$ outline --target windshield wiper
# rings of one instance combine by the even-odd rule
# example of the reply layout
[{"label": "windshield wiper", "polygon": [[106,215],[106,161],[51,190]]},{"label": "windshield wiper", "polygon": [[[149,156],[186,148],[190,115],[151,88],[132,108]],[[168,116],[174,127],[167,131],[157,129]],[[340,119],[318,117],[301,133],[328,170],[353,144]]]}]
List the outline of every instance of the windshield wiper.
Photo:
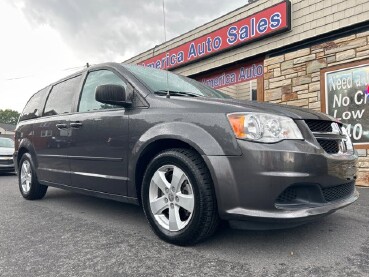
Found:
[{"label": "windshield wiper", "polygon": [[202,95],[190,92],[177,91],[169,90],[158,90],[153,93],[160,95],[165,96],[169,93],[170,96],[178,96],[195,97],[202,97]]}]

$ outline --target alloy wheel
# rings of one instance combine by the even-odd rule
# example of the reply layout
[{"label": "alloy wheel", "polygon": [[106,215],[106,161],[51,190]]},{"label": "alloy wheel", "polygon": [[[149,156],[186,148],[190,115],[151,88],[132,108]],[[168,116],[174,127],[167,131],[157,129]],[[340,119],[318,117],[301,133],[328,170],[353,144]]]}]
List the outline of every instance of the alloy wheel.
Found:
[{"label": "alloy wheel", "polygon": [[151,180],[149,190],[149,201],[151,210],[157,223],[165,229],[173,232],[183,230],[191,220],[194,209],[195,200],[193,188],[187,176],[182,169],[173,165],[164,165],[155,172]]},{"label": "alloy wheel", "polygon": [[30,162],[27,160],[26,160],[22,163],[21,170],[21,177],[20,175],[21,182],[21,186],[23,193],[28,194],[31,188],[32,180],[32,172]]}]

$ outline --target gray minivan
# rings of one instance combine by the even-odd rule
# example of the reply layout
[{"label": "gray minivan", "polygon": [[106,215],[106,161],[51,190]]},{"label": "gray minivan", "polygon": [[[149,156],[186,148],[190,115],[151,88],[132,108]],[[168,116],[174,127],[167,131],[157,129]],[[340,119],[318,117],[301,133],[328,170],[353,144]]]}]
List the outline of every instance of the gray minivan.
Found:
[{"label": "gray minivan", "polygon": [[354,202],[359,197],[355,187],[357,155],[343,125],[332,117],[315,111],[283,105],[237,100],[191,79],[168,72],[146,67],[113,63],[107,63],[90,67],[50,85],[33,95],[24,108],[16,128],[14,160],[18,171],[20,191],[24,198],[31,200],[44,198],[48,186],[60,188],[95,196],[141,205],[154,232],[165,241],[181,245],[194,244],[210,236],[216,229],[220,220],[227,220],[236,228],[276,228],[295,226],[329,214]]}]

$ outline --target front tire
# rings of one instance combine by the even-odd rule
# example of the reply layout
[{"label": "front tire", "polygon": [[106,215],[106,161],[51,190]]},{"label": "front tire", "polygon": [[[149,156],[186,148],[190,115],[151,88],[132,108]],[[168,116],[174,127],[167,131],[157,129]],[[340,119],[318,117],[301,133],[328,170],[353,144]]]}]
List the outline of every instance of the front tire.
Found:
[{"label": "front tire", "polygon": [[19,164],[19,173],[18,178],[20,191],[23,197],[28,200],[34,200],[41,199],[45,196],[48,187],[39,183],[37,177],[34,164],[31,156],[29,153],[25,153],[22,157]]},{"label": "front tire", "polygon": [[210,174],[202,158],[194,151],[186,149],[170,149],[162,152],[155,157],[149,164],[144,175],[141,195],[144,212],[154,232],[162,239],[168,242],[179,245],[191,245],[200,242],[213,234],[217,228],[219,220],[215,195]]}]

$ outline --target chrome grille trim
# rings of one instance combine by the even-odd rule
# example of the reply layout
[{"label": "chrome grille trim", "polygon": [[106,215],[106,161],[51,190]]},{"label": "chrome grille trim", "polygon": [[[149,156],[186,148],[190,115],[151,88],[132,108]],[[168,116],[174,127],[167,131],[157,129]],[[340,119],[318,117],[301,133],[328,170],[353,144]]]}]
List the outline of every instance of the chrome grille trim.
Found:
[{"label": "chrome grille trim", "polygon": [[330,121],[318,120],[305,120],[306,124],[312,133],[323,150],[327,153],[332,155],[345,153],[347,152],[346,137],[342,131],[341,127],[338,123]]}]

